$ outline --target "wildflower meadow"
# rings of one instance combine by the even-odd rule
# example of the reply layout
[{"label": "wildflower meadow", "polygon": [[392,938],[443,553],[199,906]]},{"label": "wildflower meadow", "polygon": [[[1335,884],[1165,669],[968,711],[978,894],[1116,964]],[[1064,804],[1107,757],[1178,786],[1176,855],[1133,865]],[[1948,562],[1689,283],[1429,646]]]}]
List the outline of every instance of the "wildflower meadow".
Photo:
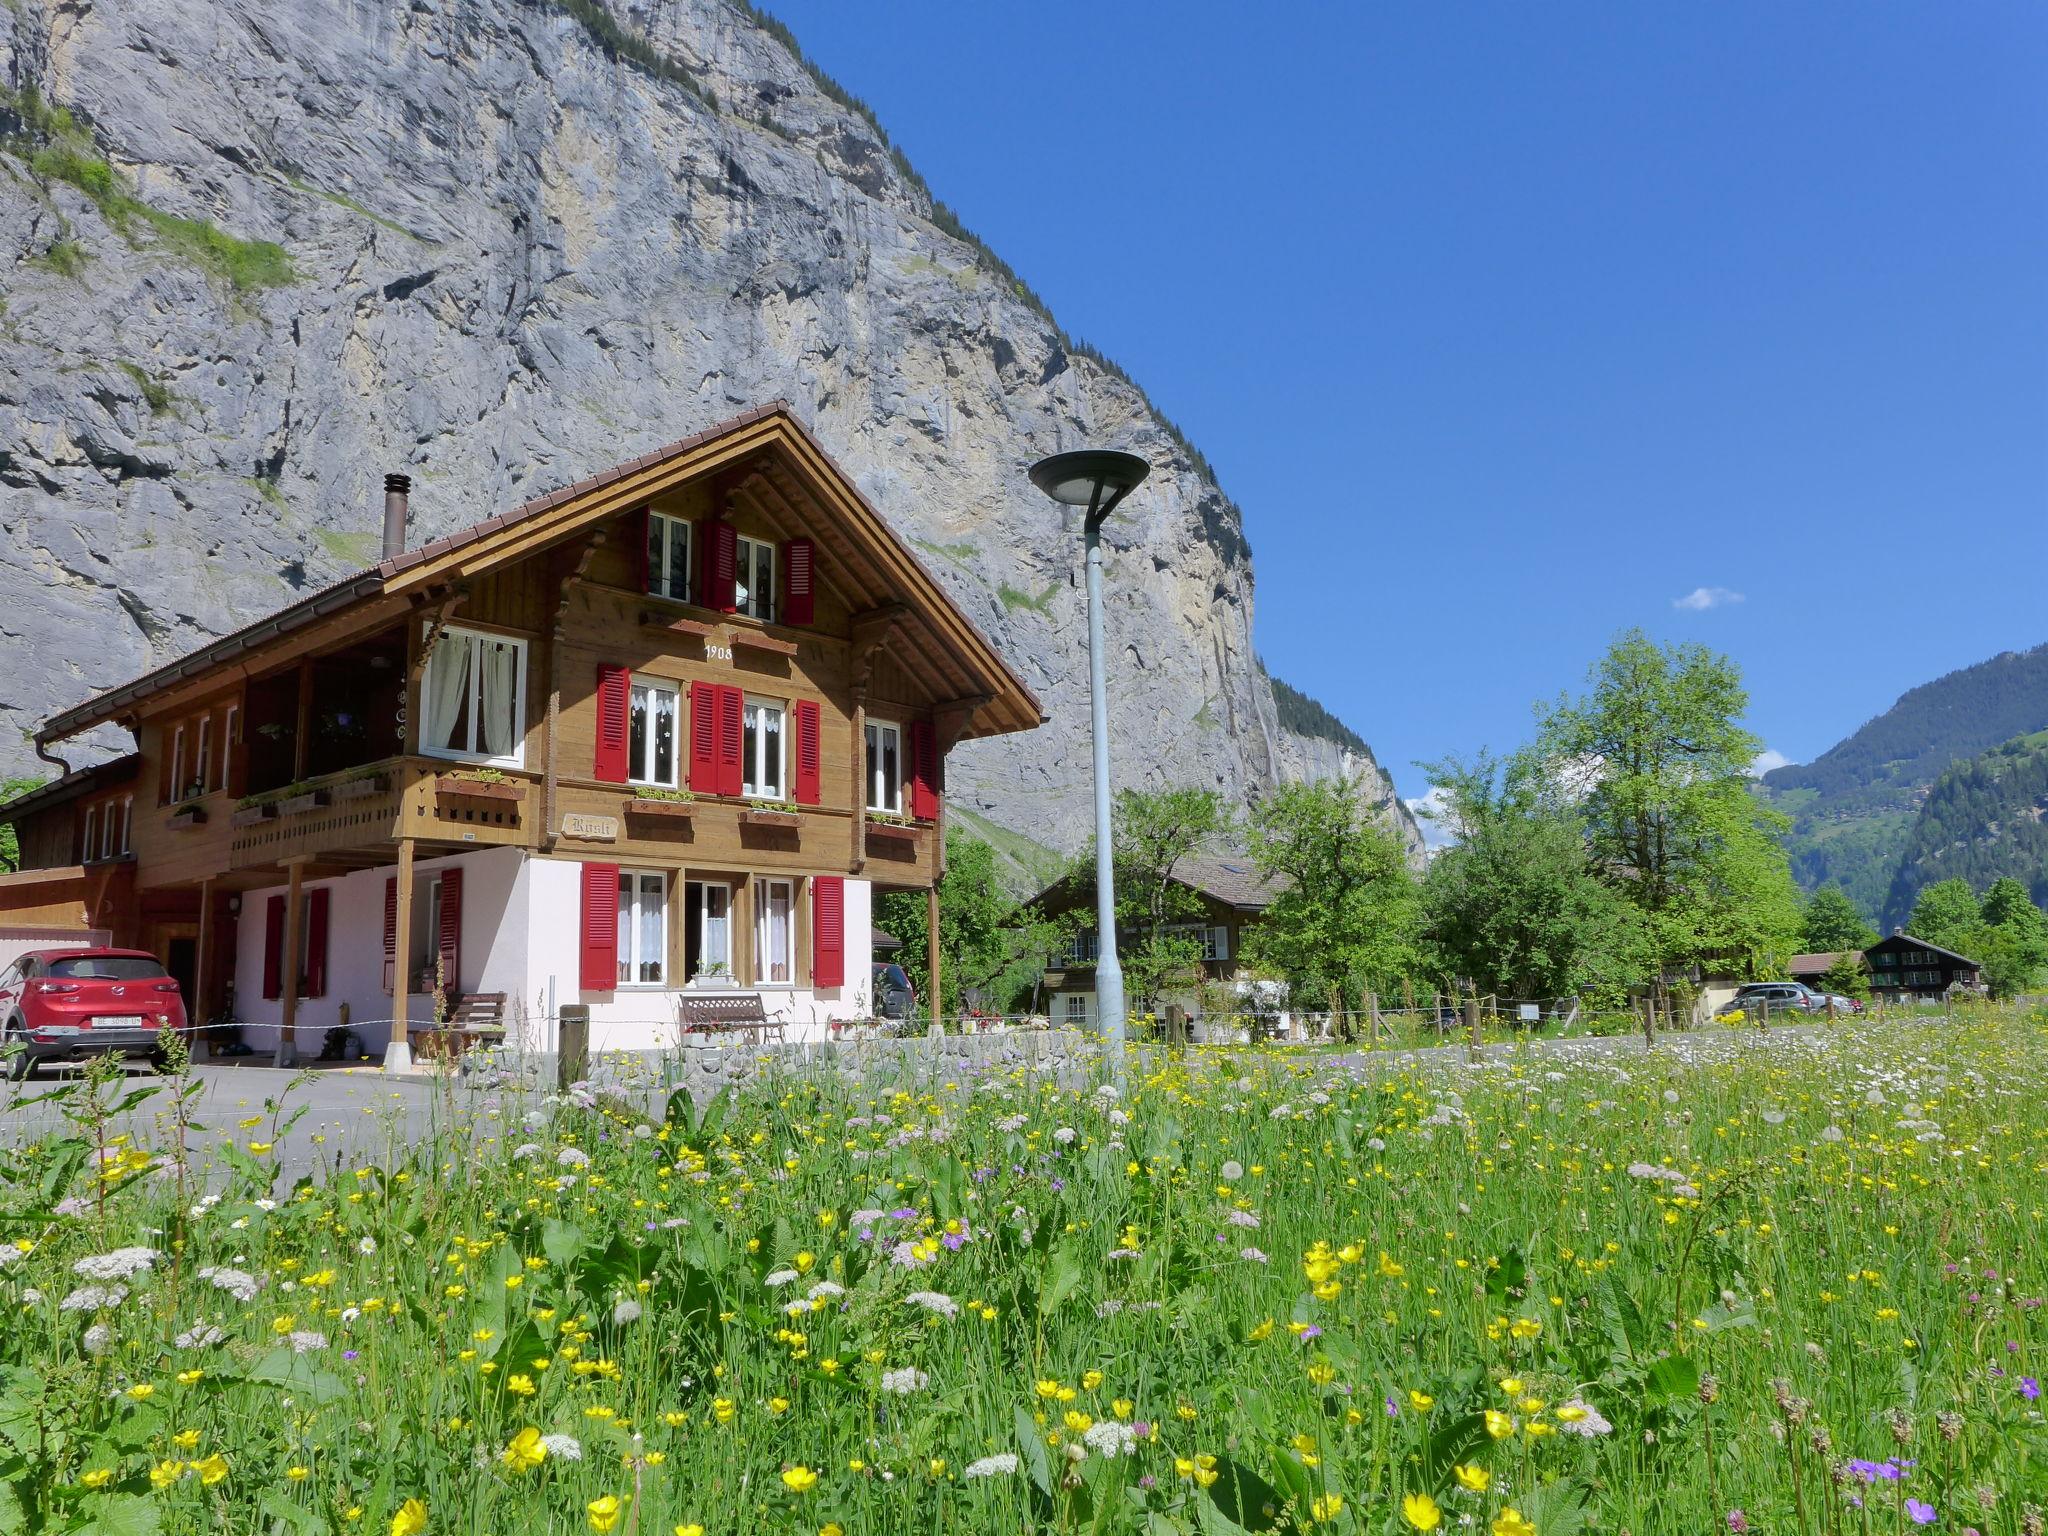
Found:
[{"label": "wildflower meadow", "polygon": [[[684,1096],[465,1090],[450,1124],[375,1161],[288,1184],[274,1169],[290,1095],[252,1123],[190,1124],[177,1075],[160,1085],[103,1072],[55,1086],[64,1127],[0,1163],[0,1532],[578,1533],[666,1536],[991,1532],[1479,1531],[1499,1535],[2041,1531],[2048,1476],[2043,1414],[2048,1042],[2041,1018],[1981,1018],[1529,1048],[1474,1066],[1453,1051],[1414,1061],[1207,1047],[1060,1084],[1013,1074],[896,1084],[791,1074],[700,1107]],[[116,1109],[156,1111],[150,1136],[117,1133]]]}]

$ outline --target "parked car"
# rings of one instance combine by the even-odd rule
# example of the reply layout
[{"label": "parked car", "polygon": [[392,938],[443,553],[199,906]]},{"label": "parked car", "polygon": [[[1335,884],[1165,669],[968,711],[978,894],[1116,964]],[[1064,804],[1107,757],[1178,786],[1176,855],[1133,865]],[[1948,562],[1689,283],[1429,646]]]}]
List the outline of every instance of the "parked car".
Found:
[{"label": "parked car", "polygon": [[875,1014],[884,1019],[906,1021],[914,1017],[917,1004],[915,989],[903,968],[899,964],[882,962],[873,965],[873,994]]},{"label": "parked car", "polygon": [[1861,1013],[1865,1007],[1862,1001],[1844,994],[1823,993],[1816,994],[1823,1012],[1831,1002],[1836,1014],[1850,1014]]},{"label": "parked car", "polygon": [[42,1063],[112,1054],[160,1061],[160,1032],[167,1027],[185,1035],[190,1027],[180,988],[154,956],[144,951],[108,948],[54,948],[27,952],[0,974],[0,1051],[8,1051],[12,1075],[22,1079]]},{"label": "parked car", "polygon": [[1808,1015],[1826,1012],[1826,1002],[1820,995],[1801,983],[1791,982],[1749,983],[1739,988],[1733,999],[1715,1012],[1718,1019],[1740,1013],[1747,1017],[1766,1017],[1791,1014]]}]

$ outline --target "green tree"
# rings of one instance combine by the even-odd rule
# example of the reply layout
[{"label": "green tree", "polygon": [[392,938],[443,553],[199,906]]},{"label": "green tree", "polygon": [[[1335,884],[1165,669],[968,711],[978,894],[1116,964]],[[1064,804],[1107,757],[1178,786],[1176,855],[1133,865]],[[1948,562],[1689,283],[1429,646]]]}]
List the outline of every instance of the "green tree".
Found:
[{"label": "green tree", "polygon": [[[1007,895],[998,880],[996,855],[991,845],[962,832],[950,831],[946,839],[946,871],[938,886],[943,1012],[952,1017],[964,1013],[967,994],[975,992],[993,1011],[1006,1012],[1035,981],[1058,936],[1058,925],[1033,917]],[[877,896],[874,922],[901,939],[903,946],[896,957],[928,1005],[930,986],[927,897],[923,891],[889,891]]]},{"label": "green tree", "polygon": [[1983,918],[1982,906],[1967,882],[1959,877],[1930,884],[1919,893],[1907,924],[1907,933],[1942,947],[1976,958],[1967,946],[1977,939]]},{"label": "green tree", "polygon": [[2015,878],[2001,877],[1988,890],[1981,907],[1982,953],[1973,957],[1983,961],[1985,982],[1994,997],[2009,998],[2032,989],[2048,967],[2048,919],[2032,901],[2026,886]]},{"label": "green tree", "polygon": [[1844,950],[1821,976],[1819,990],[1867,1001],[1871,995],[1868,973],[1854,953]]},{"label": "green tree", "polygon": [[1246,959],[1285,978],[1298,1007],[1318,1008],[1328,1003],[1351,1009],[1366,991],[1385,991],[1415,967],[1417,895],[1398,840],[1366,807],[1352,782],[1343,778],[1285,785],[1256,806],[1249,821],[1249,855],[1263,877],[1285,885],[1247,937]]},{"label": "green tree", "polygon": [[1778,836],[1788,823],[1754,796],[1747,772],[1762,743],[1738,723],[1748,698],[1735,663],[1698,645],[1660,647],[1639,630],[1620,635],[1593,670],[1589,694],[1540,710],[1539,749],[1559,790],[1579,796],[1595,866],[1644,918],[1660,962],[1713,968],[1733,964],[1753,975],[1768,974],[1788,955],[1801,930],[1798,898]]},{"label": "green tree", "polygon": [[1443,793],[1445,809],[1438,817],[1457,840],[1434,857],[1421,884],[1421,928],[1432,967],[1450,980],[1469,979],[1482,990],[1516,1000],[1546,1000],[1585,993],[1610,1003],[1653,968],[1645,929],[1631,907],[1599,880],[1589,861],[1584,832],[1574,809],[1545,783],[1538,761],[1525,755],[1499,762],[1483,751],[1471,764],[1453,759],[1425,766],[1431,782]]},{"label": "green tree", "polygon": [[1220,796],[1213,790],[1184,787],[1155,791],[1128,789],[1118,792],[1113,809],[1112,840],[1118,899],[1119,954],[1132,1004],[1153,1010],[1165,991],[1197,982],[1200,975],[1202,940],[1187,926],[1205,915],[1201,898],[1178,878],[1187,859],[1228,830]]},{"label": "green tree", "polygon": [[[19,870],[19,848],[16,828],[11,824],[0,825],[0,872],[13,872]],[[0,804],[8,803],[40,787],[45,781],[35,776],[0,778]]]},{"label": "green tree", "polygon": [[1830,884],[1819,887],[1807,901],[1803,915],[1801,943],[1810,954],[1860,950],[1875,942],[1878,936],[1851,899],[1838,887]]}]

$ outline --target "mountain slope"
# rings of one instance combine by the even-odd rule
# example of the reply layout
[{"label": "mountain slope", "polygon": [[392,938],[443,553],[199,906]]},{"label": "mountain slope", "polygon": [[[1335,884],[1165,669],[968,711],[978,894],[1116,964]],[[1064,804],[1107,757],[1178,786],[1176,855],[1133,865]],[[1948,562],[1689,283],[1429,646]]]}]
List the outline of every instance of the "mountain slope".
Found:
[{"label": "mountain slope", "polygon": [[1949,766],[2023,734],[2048,727],[2048,643],[2024,652],[2008,652],[1909,690],[1894,705],[1814,761],[1773,770],[1762,778],[1766,796],[1795,820],[1788,841],[1795,875],[1807,889],[1838,882],[1868,915],[1887,909],[1892,880],[1930,786]]},{"label": "mountain slope", "polygon": [[1084,444],[1128,445],[1155,468],[1109,530],[1111,690],[1121,780],[1207,783],[1240,800],[1282,780],[1289,742],[1252,648],[1253,573],[1239,514],[1198,456],[1127,378],[1062,332],[1027,288],[944,212],[866,112],[809,68],[777,29],[729,0],[460,0],[401,7],[309,0],[282,12],[268,0],[7,0],[0,21],[0,254],[9,272],[0,339],[0,709],[0,772],[36,768],[24,740],[39,718],[347,573],[375,552],[380,475],[413,474],[416,539],[432,537],[769,399],[786,397],[1038,692],[1053,720],[1032,738],[968,744],[948,779],[962,804],[1064,849],[1087,831],[1088,693],[1077,533],[1023,475],[1035,457]]},{"label": "mountain slope", "polygon": [[1948,769],[1935,781],[1910,830],[1884,906],[1885,926],[1903,925],[1923,887],[1948,878],[1961,878],[1980,893],[2001,877],[2012,876],[2027,886],[2036,903],[2048,902],[2048,784],[2048,730],[2021,737]]}]

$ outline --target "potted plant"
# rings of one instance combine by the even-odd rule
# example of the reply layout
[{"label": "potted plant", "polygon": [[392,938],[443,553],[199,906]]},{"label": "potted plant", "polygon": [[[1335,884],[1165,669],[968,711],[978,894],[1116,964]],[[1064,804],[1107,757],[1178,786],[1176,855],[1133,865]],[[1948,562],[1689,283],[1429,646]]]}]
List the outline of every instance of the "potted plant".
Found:
[{"label": "potted plant", "polygon": [[780,802],[763,800],[749,800],[739,819],[743,824],[766,827],[797,828],[800,824],[800,816]]},{"label": "potted plant", "polygon": [[436,797],[445,800],[479,800],[517,802],[524,799],[525,786],[509,779],[504,773],[494,769],[459,770],[438,775],[435,780]]},{"label": "potted plant", "polygon": [[917,841],[921,828],[903,816],[885,812],[869,811],[866,817],[866,830],[870,837],[913,844]]},{"label": "potted plant", "polygon": [[274,801],[254,796],[245,796],[239,801],[230,815],[231,826],[237,829],[257,825],[276,817],[276,806]]},{"label": "potted plant", "polygon": [[630,816],[687,820],[694,815],[695,796],[687,790],[675,790],[652,786],[640,786],[624,804],[624,811]]},{"label": "potted plant", "polygon": [[384,772],[377,770],[356,770],[332,788],[332,799],[338,802],[367,798],[387,792],[390,786],[389,778]]},{"label": "potted plant", "polygon": [[204,824],[206,817],[204,809],[197,802],[189,801],[179,806],[166,823],[167,828],[174,831],[191,829]]}]

